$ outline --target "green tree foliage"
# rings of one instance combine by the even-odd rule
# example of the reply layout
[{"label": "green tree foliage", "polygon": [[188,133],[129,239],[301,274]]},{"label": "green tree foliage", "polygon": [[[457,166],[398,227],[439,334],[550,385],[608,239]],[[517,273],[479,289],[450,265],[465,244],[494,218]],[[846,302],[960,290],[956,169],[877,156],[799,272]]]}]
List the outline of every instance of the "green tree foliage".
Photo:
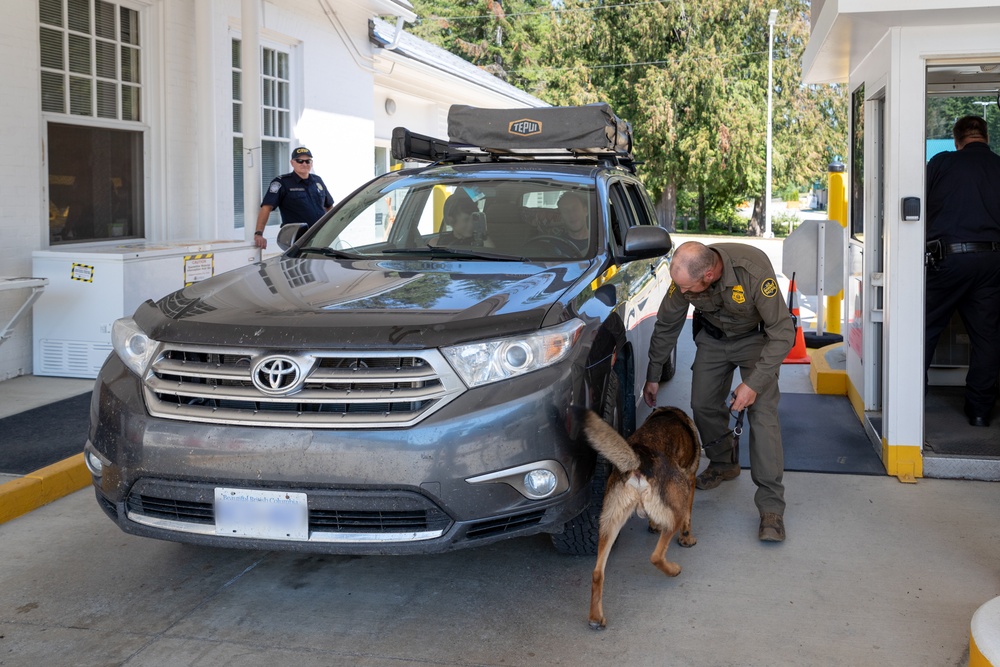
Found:
[{"label": "green tree foliage", "polygon": [[[764,194],[767,114],[768,12],[773,7],[779,10],[774,36],[773,143],[773,188],[802,187],[824,177],[830,160],[846,155],[846,95],[839,86],[806,86],[801,83],[801,57],[809,35],[808,0],[622,0],[606,1],[490,0],[414,0],[421,22],[413,32],[489,68],[501,66],[505,79],[554,104],[582,104],[604,100],[634,125],[636,157],[643,163],[641,175],[657,203],[661,221],[673,229],[678,199],[695,201],[700,229],[705,229],[710,218],[731,219],[730,213],[742,200],[755,200],[757,213],[749,226],[749,234],[760,234],[760,205]],[[501,26],[506,46],[488,38]]]},{"label": "green tree foliage", "polygon": [[956,120],[967,115],[975,115],[985,117],[991,146],[995,151],[1000,150],[1000,109],[997,108],[997,96],[955,96],[940,95],[927,97],[927,139],[952,139],[952,129]]},{"label": "green tree foliage", "polygon": [[417,22],[407,28],[412,34],[462,57],[503,80],[524,90],[540,96],[544,95],[545,82],[540,76],[543,64],[540,60],[541,46],[548,41],[552,22],[551,5],[547,0],[417,0],[414,4],[418,17]]}]

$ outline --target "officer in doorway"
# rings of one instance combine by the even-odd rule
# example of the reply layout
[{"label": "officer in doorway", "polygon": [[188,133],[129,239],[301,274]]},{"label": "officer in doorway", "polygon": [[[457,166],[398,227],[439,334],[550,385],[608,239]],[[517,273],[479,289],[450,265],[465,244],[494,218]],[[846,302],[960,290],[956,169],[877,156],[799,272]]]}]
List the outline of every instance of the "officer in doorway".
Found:
[{"label": "officer in doorway", "polygon": [[311,225],[333,206],[333,199],[321,178],[312,173],[313,156],[310,150],[304,146],[293,149],[291,160],[292,172],[275,177],[271,182],[263,199],[257,219],[254,239],[256,247],[263,249],[267,248],[267,241],[263,235],[270,212],[277,208],[281,215],[283,225],[294,223],[304,223]]},{"label": "officer in doorway", "polygon": [[957,151],[938,153],[927,164],[927,248],[925,369],[929,367],[941,334],[957,309],[968,333],[971,347],[969,368],[966,378],[964,410],[971,426],[988,427],[997,397],[1000,372],[1000,157],[989,148],[986,121],[979,116],[966,116],[957,120],[952,131]]}]

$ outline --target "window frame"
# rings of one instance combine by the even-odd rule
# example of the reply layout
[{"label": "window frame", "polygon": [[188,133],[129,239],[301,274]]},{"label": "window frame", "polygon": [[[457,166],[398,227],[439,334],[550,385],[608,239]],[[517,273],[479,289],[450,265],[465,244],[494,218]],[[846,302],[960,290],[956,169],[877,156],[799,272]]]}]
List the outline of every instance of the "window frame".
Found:
[{"label": "window frame", "polygon": [[[300,84],[294,60],[297,54],[293,45],[261,37],[259,44],[261,125],[260,129],[261,147],[258,154],[261,164],[261,193],[265,192],[273,177],[292,171],[289,164],[294,136],[294,120],[299,114],[295,104],[297,89]],[[242,35],[233,31],[229,36],[231,84],[232,88],[228,100],[232,115],[230,131],[233,148],[232,182],[233,186],[233,228],[240,231],[246,227],[243,183],[245,150],[243,146],[243,94],[244,86],[242,60],[236,66],[236,53],[242,58]],[[280,117],[281,113],[286,113],[287,137],[265,132],[267,116]],[[284,55],[286,79],[269,72],[265,66],[265,56],[268,51],[275,53],[275,61],[280,60],[279,55]],[[281,82],[287,85],[285,96],[288,107],[278,107],[273,96],[270,104],[265,94],[266,87],[273,83],[276,90],[280,90]],[[273,174],[265,167],[265,147],[277,155],[273,160]],[[267,226],[280,225],[280,213],[274,209],[268,219]],[[238,73],[240,97],[236,98],[236,79]],[[239,127],[237,128],[237,106],[239,111]],[[272,129],[281,123],[271,122]]]},{"label": "window frame", "polygon": [[[48,210],[43,239],[50,247],[85,242],[117,242],[145,238],[148,228],[149,200],[147,153],[150,139],[149,111],[150,21],[146,5],[126,0],[98,0],[104,5],[110,6],[114,17],[114,39],[99,34],[97,0],[87,1],[88,33],[71,27],[70,0],[43,1],[37,7],[39,44],[38,53],[42,64],[50,55],[45,55],[44,31],[61,33],[61,68],[40,64],[39,110],[44,142],[42,154],[41,181],[46,184],[43,207]],[[137,166],[132,176],[132,196],[139,201],[133,205],[139,215],[129,235],[112,236],[116,224],[109,224],[110,235],[71,239],[53,238],[51,213],[60,205],[52,200],[51,125],[69,126],[136,133],[139,141]],[[73,113],[69,80],[73,77],[90,81],[90,113]],[[61,112],[46,106],[45,74],[59,74],[63,76],[63,102]],[[88,73],[73,71],[70,53],[70,36],[89,40]],[[115,84],[115,113],[113,118],[100,114],[99,83]],[[114,45],[114,78],[99,74],[98,43]],[[121,64],[123,47],[137,52],[137,62],[131,80],[125,81]],[[122,41],[122,9],[133,13],[135,38],[131,41]],[[123,119],[122,91],[126,87],[133,89],[134,119]],[[46,9],[59,5],[61,25],[43,21]]]}]

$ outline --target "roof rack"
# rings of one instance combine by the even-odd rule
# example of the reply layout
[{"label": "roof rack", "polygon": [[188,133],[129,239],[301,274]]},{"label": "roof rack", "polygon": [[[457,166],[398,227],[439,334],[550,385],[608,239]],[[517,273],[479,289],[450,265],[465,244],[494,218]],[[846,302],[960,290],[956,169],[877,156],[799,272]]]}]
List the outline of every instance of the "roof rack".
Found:
[{"label": "roof rack", "polygon": [[631,153],[632,141],[631,125],[616,116],[606,103],[582,106],[517,109],[484,109],[453,104],[449,112],[449,141],[415,133],[400,127],[394,129],[392,139],[392,156],[400,160],[416,160],[438,163],[539,160],[548,162],[589,163],[620,167],[635,173],[635,160]]}]

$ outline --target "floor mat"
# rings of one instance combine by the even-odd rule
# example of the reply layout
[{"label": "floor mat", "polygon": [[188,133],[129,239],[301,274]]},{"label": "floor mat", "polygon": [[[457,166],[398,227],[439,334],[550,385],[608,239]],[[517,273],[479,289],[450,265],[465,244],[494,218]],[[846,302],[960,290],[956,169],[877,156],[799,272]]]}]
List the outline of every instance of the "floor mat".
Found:
[{"label": "floor mat", "polygon": [[928,389],[925,399],[924,434],[928,455],[955,456],[977,458],[991,458],[1000,456],[1000,421],[995,410],[990,427],[971,427],[964,413],[964,387],[941,386],[933,386]]},{"label": "floor mat", "polygon": [[[845,396],[788,393],[781,395],[779,408],[784,454],[784,469],[789,471],[854,474],[885,475],[886,471],[863,427]],[[740,462],[742,467],[749,468],[749,425],[740,440]]]},{"label": "floor mat", "polygon": [[91,392],[0,419],[0,473],[24,475],[82,452],[87,438]]}]

